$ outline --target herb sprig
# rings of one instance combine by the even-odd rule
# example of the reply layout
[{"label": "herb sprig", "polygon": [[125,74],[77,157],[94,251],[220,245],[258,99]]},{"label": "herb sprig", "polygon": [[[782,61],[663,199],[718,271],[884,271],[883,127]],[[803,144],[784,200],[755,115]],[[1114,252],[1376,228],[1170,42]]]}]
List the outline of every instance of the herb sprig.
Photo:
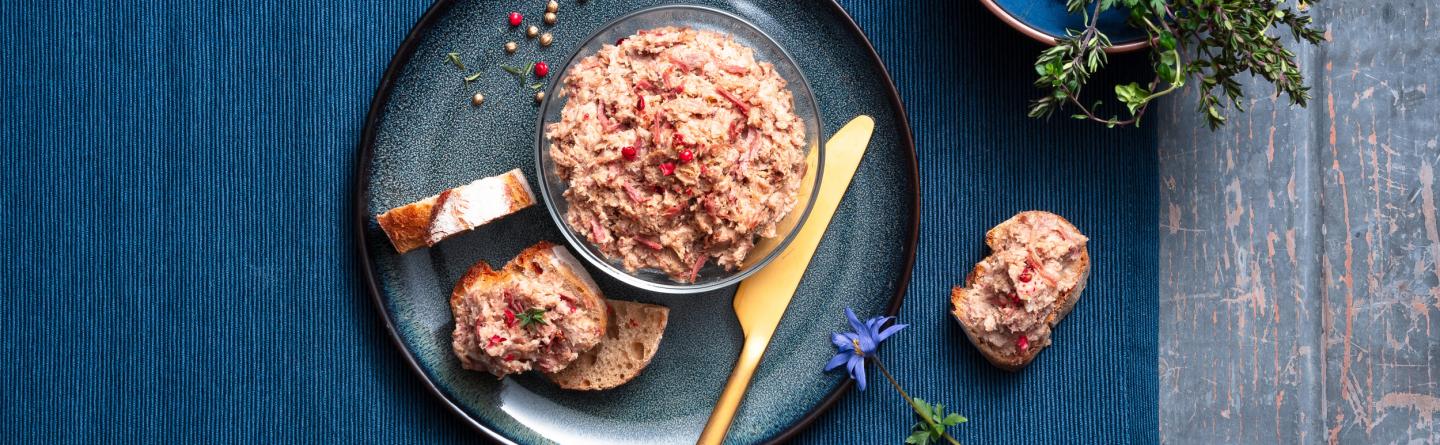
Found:
[{"label": "herb sprig", "polygon": [[[1284,37],[1316,45],[1325,39],[1323,31],[1312,24],[1308,9],[1313,0],[1296,0],[1295,8],[1290,7],[1289,0],[1067,0],[1067,9],[1084,14],[1086,26],[1083,30],[1069,30],[1057,45],[1042,52],[1034,65],[1038,75],[1035,85],[1049,92],[1031,102],[1029,117],[1047,117],[1064,108],[1072,106],[1079,111],[1071,117],[1102,123],[1110,127],[1138,125],[1150,103],[1182,87],[1188,79],[1198,82],[1199,102],[1197,108],[1212,129],[1225,124],[1227,107],[1244,112],[1243,91],[1235,76],[1246,73],[1258,75],[1273,84],[1277,95],[1284,93],[1293,105],[1307,106],[1310,95],[1292,51],[1285,47]],[[1129,117],[1098,115],[1102,100],[1087,106],[1079,98],[1089,77],[1107,64],[1105,49],[1112,46],[1109,38],[1096,27],[1099,14],[1116,7],[1129,8],[1128,23],[1145,31],[1151,46],[1150,60],[1157,76],[1147,84],[1131,83],[1115,86],[1116,98],[1128,109]],[[1271,28],[1280,30],[1279,37],[1268,34]]]},{"label": "herb sprig", "polygon": [[516,66],[504,65],[500,65],[500,68],[514,76],[520,86],[534,90],[537,90],[543,87],[543,83],[537,82],[527,82],[535,66],[535,62],[530,62],[523,68]]},{"label": "herb sprig", "polygon": [[450,52],[446,54],[447,61],[448,61],[463,71],[468,71],[467,67],[466,67],[461,58],[460,54],[456,52]]},{"label": "herb sprig", "polygon": [[966,422],[967,418],[957,413],[945,413],[943,404],[930,405],[922,399],[913,398],[915,405],[919,408],[916,415],[921,416],[920,411],[924,411],[926,419],[916,423],[912,428],[912,434],[905,440],[905,444],[920,445],[938,444],[947,439],[946,428]]},{"label": "herb sprig", "polygon": [[[446,54],[446,60],[450,63],[458,68],[463,72],[468,72],[469,70],[463,61],[459,53],[455,52],[450,52]],[[464,76],[463,79],[466,84],[468,84],[477,80],[482,76],[483,71],[478,71]]]},{"label": "herb sprig", "polygon": [[535,307],[526,310],[520,314],[517,315],[520,327],[526,327],[532,324],[545,324],[546,322],[544,316],[546,311],[542,308]]}]

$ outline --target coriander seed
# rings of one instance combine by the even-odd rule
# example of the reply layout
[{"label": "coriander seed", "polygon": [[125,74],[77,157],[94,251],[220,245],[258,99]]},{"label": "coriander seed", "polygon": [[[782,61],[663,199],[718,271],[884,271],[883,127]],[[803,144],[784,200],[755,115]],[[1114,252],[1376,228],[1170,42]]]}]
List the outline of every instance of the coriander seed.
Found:
[{"label": "coriander seed", "polygon": [[545,92],[543,91],[537,91],[535,95],[535,100],[537,103],[542,102],[545,98]]},{"label": "coriander seed", "polygon": [[476,92],[471,98],[471,104],[478,107],[478,106],[482,105],[485,99],[484,95],[480,92]]},{"label": "coriander seed", "polygon": [[546,6],[546,12],[550,13],[554,13],[558,11],[559,6],[558,2],[554,0],[550,0]]},{"label": "coriander seed", "polygon": [[553,37],[551,33],[547,32],[540,36],[539,42],[542,46],[546,47],[550,46],[553,42]]},{"label": "coriander seed", "polygon": [[536,38],[539,33],[539,28],[533,25],[529,25],[526,30],[526,34],[527,38]]},{"label": "coriander seed", "polygon": [[518,50],[518,45],[514,41],[505,42],[504,49],[506,53],[513,54]]},{"label": "coriander seed", "polygon": [[547,25],[553,25],[557,22],[558,18],[555,12],[546,12],[543,17],[543,22]]}]

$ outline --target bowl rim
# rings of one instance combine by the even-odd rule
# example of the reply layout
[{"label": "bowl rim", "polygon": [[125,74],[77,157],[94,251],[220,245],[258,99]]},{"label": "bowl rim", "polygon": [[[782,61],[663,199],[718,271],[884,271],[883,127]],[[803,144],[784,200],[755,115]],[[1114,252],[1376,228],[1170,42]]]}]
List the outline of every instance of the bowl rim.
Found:
[{"label": "bowl rim", "polygon": [[[1057,37],[1031,25],[1026,21],[1003,7],[995,0],[979,0],[983,5],[1009,26],[1027,36],[1041,43],[1051,46],[1056,46],[1059,42]],[[1147,38],[1131,41],[1121,42],[1105,49],[1104,52],[1111,54],[1117,54],[1130,52],[1150,47],[1150,42]]]},{"label": "bowl rim", "polygon": [[[609,21],[585,38],[560,68],[557,80],[550,82],[536,117],[535,162],[539,193],[551,218],[572,249],[588,263],[599,269],[608,276],[638,289],[670,295],[690,295],[709,292],[733,286],[766,267],[790,245],[808,220],[819,191],[824,169],[826,140],[823,117],[812,87],[806,75],[789,51],[761,28],[738,15],[712,7],[689,4],[674,4],[644,8],[626,14]],[[778,50],[786,63],[793,67],[807,95],[792,100],[807,100],[814,111],[816,124],[814,184],[802,210],[794,209],[802,212],[792,228],[770,252],[747,269],[740,270],[725,278],[703,284],[663,283],[643,279],[611,263],[608,259],[597,256],[587,247],[594,244],[578,236],[565,221],[554,201],[551,190],[544,171],[547,146],[545,132],[546,110],[557,97],[555,91],[561,86],[564,77],[577,60],[581,60],[585,48],[619,25],[643,15],[673,10],[685,10],[711,14],[749,28]]]}]

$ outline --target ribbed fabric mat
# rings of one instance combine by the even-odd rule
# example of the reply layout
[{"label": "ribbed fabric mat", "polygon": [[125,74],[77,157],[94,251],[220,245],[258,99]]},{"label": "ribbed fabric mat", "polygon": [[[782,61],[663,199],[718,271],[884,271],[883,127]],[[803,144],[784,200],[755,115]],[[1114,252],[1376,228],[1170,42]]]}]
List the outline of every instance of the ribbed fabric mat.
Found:
[{"label": "ribbed fabric mat", "polygon": [[[1048,122],[1026,118],[1025,107],[1035,94],[1033,60],[1042,47],[1002,24],[977,2],[929,2],[908,6],[862,1],[842,1],[881,54],[906,104],[917,144],[923,204],[918,257],[900,319],[912,325],[881,348],[879,355],[909,393],[970,417],[970,421],[952,430],[964,444],[1078,443],[1157,443],[1157,347],[1158,317],[1156,195],[1158,185],[1154,129],[1116,130],[1056,116]],[[1031,209],[1049,210],[1067,217],[1091,238],[1092,277],[1075,310],[1056,330],[1055,343],[1020,374],[1008,374],[987,365],[949,315],[949,292],[987,252],[983,232],[1017,212]],[[849,395],[800,438],[803,443],[900,443],[917,418],[906,414],[903,399],[877,375],[866,393]],[[1131,56],[1111,58],[1117,66],[1143,67],[1143,60]],[[1138,77],[1145,73],[1120,69],[1122,77]]]},{"label": "ribbed fabric mat", "polygon": [[[268,443],[452,443],[478,439],[426,391],[393,346],[358,278],[349,219],[356,150],[365,111],[390,56],[429,2],[420,0],[378,2],[264,1],[225,3],[112,1],[8,2],[0,19],[0,154],[0,336],[0,437],[11,443],[219,442]],[[1151,130],[1107,130],[1058,118],[1046,123],[1023,117],[1033,72],[1028,65],[1039,47],[990,17],[976,2],[844,0],[886,61],[908,107],[919,152],[924,208],[919,256],[901,319],[913,325],[879,352],[909,392],[971,416],[956,432],[964,443],[1155,443],[1156,436],[1157,234],[1155,137]],[[1022,374],[1004,374],[985,365],[947,315],[948,291],[984,253],[982,232],[1018,210],[1049,209],[1068,217],[1091,236],[1095,270],[1081,303],[1057,332],[1057,344]],[[877,374],[866,394],[850,394],[799,439],[806,443],[899,443],[914,419]]]}]

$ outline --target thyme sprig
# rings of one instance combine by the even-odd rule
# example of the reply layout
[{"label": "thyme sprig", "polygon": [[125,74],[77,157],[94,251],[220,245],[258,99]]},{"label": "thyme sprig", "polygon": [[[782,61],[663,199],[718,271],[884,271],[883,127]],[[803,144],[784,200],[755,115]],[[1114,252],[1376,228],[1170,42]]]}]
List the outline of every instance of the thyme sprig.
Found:
[{"label": "thyme sprig", "polygon": [[501,69],[511,74],[522,87],[537,90],[543,86],[543,83],[537,82],[529,82],[530,76],[534,69],[535,63],[531,62],[524,67],[505,65],[500,65]]},{"label": "thyme sprig", "polygon": [[[1311,96],[1292,51],[1285,47],[1285,38],[1317,44],[1325,39],[1323,31],[1312,24],[1308,9],[1313,0],[1296,0],[1293,9],[1288,0],[1066,0],[1069,11],[1083,13],[1086,26],[1081,30],[1067,30],[1067,36],[1040,54],[1036,61],[1037,87],[1050,91],[1031,102],[1030,117],[1047,117],[1071,105],[1079,112],[1071,117],[1101,123],[1110,127],[1138,125],[1150,103],[1183,87],[1188,79],[1198,83],[1199,101],[1197,108],[1212,129],[1227,123],[1226,108],[1244,111],[1243,92],[1235,76],[1246,73],[1258,75],[1274,85],[1276,95],[1283,94],[1295,105],[1306,106]],[[1115,86],[1116,99],[1128,109],[1128,117],[1100,115],[1101,100],[1087,106],[1080,97],[1087,80],[1107,63],[1105,51],[1113,43],[1097,26],[1099,14],[1117,7],[1129,8],[1128,25],[1144,30],[1151,45],[1150,60],[1157,75],[1145,86],[1135,82]],[[1280,31],[1277,36],[1269,34],[1272,28]]]},{"label": "thyme sprig", "polygon": [[547,322],[544,316],[545,316],[546,310],[538,307],[533,307],[517,315],[518,315],[519,324],[522,328],[534,324],[544,324]]}]

